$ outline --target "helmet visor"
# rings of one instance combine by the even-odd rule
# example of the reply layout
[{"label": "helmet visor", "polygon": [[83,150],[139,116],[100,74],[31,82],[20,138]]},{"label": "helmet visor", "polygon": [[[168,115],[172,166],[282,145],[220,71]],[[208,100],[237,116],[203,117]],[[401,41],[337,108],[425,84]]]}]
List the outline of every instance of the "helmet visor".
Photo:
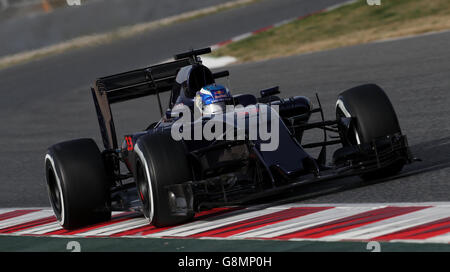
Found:
[{"label": "helmet visor", "polygon": [[221,101],[223,102],[219,102],[203,106],[203,114],[209,115],[216,114],[224,113],[226,105],[225,101]]}]

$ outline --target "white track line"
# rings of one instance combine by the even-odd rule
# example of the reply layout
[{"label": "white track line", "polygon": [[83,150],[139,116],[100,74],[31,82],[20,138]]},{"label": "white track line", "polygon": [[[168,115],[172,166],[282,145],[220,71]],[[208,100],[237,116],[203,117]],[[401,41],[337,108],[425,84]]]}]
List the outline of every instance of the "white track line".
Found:
[{"label": "white track line", "polygon": [[[450,202],[422,202],[420,203],[383,203],[335,204],[308,204],[298,203],[282,205],[255,210],[257,206],[250,209],[233,211],[229,213],[213,216],[200,221],[195,221],[187,224],[144,236],[137,234],[123,237],[185,237],[218,228],[241,221],[297,207],[332,207],[332,208],[251,230],[225,238],[226,239],[245,239],[272,238],[318,225],[361,213],[390,206],[404,207],[413,206],[432,206],[421,210],[383,220],[321,238],[295,238],[289,240],[296,241],[314,240],[319,241],[366,240],[371,240],[377,237],[414,227],[450,216]],[[125,220],[121,222],[71,235],[51,235],[61,237],[108,236],[125,231],[149,225],[147,219],[139,217]],[[0,221],[0,228],[11,227],[54,215],[53,210],[46,208],[31,213]],[[50,232],[62,229],[58,222],[54,222],[8,234],[12,235],[44,235]],[[450,243],[450,232],[426,239],[397,239],[390,242],[441,243]],[[8,208],[0,210],[0,214],[20,210],[27,210],[28,208]],[[114,212],[113,215],[119,214],[122,212]]]},{"label": "white track line", "polygon": [[[50,232],[51,232],[63,229],[62,228],[58,222],[55,222],[51,223],[39,226],[14,233],[15,234],[21,235],[22,234],[26,234],[41,235]],[[113,216],[119,214],[124,213],[122,212],[113,212],[112,214]],[[47,212],[51,212],[52,214],[54,213],[50,210]],[[75,238],[75,234],[70,236],[74,236]]]},{"label": "white track line", "polygon": [[450,209],[446,207],[432,207],[383,220],[370,224],[346,231],[333,235],[327,236],[327,240],[370,240],[374,238],[388,234],[394,233],[398,231],[417,226],[441,219],[450,216]]},{"label": "white track line", "polygon": [[84,232],[77,233],[76,236],[106,236],[111,235],[115,233],[121,232],[125,230],[146,225],[149,225],[149,221],[145,218],[133,218],[124,221],[103,227],[98,228]]},{"label": "white track line", "polygon": [[[417,240],[420,241],[421,241],[433,243],[450,243],[450,233],[445,233],[447,234],[444,234],[437,236],[422,240]],[[416,239],[415,241],[417,241]]]},{"label": "white track line", "polygon": [[202,58],[202,62],[203,64],[211,69],[223,67],[236,61],[237,61],[237,59],[233,57],[229,56],[217,57],[211,57],[205,56],[203,57]]},{"label": "white track line", "polygon": [[362,213],[371,210],[379,208],[379,207],[337,207],[303,216],[293,219],[279,223],[263,227],[245,232],[232,236],[232,238],[271,238],[297,231],[325,223],[335,220]]},{"label": "white track line", "polygon": [[36,227],[28,229],[22,231],[14,232],[14,234],[21,235],[27,234],[40,235],[50,232],[62,229],[58,222],[54,222],[52,223],[46,224]]},{"label": "white track line", "polygon": [[3,214],[17,210],[18,209],[8,208],[10,209],[6,208],[1,208],[0,211],[0,216]]},{"label": "white track line", "polygon": [[0,221],[0,228],[6,228],[25,223],[53,215],[52,211],[45,210],[43,211],[38,211],[15,217],[5,220]]},{"label": "white track line", "polygon": [[389,206],[401,207],[422,206],[429,206],[446,207],[450,208],[450,202],[444,201],[446,202],[404,202],[382,203],[322,203],[318,204],[298,203],[294,203],[284,204],[277,207],[283,208],[300,207],[364,207],[381,208]]},{"label": "white track line", "polygon": [[193,235],[202,232],[230,224],[244,220],[249,219],[268,214],[272,213],[277,212],[277,209],[265,209],[261,210],[235,215],[226,216],[225,218],[219,219],[214,220],[214,218],[194,222],[190,223],[164,231],[148,235],[143,237],[159,237],[166,236],[181,237]]},{"label": "white track line", "polygon": [[326,8],[323,10],[326,12],[339,8],[346,5],[352,4],[358,1],[359,0],[350,0],[348,1],[347,1],[333,5]]}]

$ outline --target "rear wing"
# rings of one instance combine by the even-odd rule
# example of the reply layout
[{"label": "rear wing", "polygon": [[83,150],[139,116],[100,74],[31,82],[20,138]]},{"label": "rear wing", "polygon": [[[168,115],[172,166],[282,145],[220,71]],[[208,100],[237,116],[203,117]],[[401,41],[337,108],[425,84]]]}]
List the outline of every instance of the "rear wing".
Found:
[{"label": "rear wing", "polygon": [[[91,89],[96,110],[104,146],[107,149],[117,149],[118,145],[113,119],[110,106],[112,104],[121,102],[150,95],[156,95],[158,99],[160,113],[163,114],[161,102],[159,95],[161,93],[171,91],[178,72],[183,67],[201,63],[201,59],[197,55],[211,53],[211,48],[203,48],[205,49],[192,50],[175,56],[173,61],[109,76],[103,77],[96,80],[94,85]],[[229,75],[228,71],[225,71],[213,74],[214,78],[224,77]]]},{"label": "rear wing", "polygon": [[179,60],[123,73],[100,78],[96,81],[95,86],[101,91],[105,92],[109,103],[111,104],[121,102],[132,99],[150,95],[156,95],[160,93],[170,91],[179,69],[185,66],[191,65],[190,59],[182,59]]}]

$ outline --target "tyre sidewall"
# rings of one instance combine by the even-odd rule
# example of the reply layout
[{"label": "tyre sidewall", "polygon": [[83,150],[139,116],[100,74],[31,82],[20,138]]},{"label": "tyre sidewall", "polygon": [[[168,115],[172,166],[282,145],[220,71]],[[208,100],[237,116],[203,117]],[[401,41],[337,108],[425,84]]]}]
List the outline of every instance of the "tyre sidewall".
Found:
[{"label": "tyre sidewall", "polygon": [[[393,106],[385,92],[378,86],[374,84],[367,84],[352,88],[341,93],[336,104],[336,115],[339,119],[338,109],[347,117],[355,117],[356,122],[349,132],[350,135],[346,135],[341,131],[340,133],[343,140],[343,146],[370,143],[377,138],[395,134],[401,133],[399,122]],[[394,175],[400,171],[405,163],[402,159],[390,165],[361,175],[364,180],[370,180],[387,177]]]},{"label": "tyre sidewall", "polygon": [[140,137],[135,146],[136,158],[137,163],[141,163],[149,189],[150,210],[144,213],[150,222],[155,225],[160,227],[177,224],[190,220],[193,216],[193,213],[183,216],[171,216],[167,185],[178,184],[191,180],[191,171],[182,142],[173,140],[170,134],[162,133],[155,133]]},{"label": "tyre sidewall", "polygon": [[383,90],[378,86],[374,84],[367,84],[352,88],[344,92],[339,95],[337,105],[343,112],[346,117],[356,117],[355,127],[356,129],[361,143],[369,143],[376,138],[397,133],[401,133],[399,122],[393,107],[389,99]]},{"label": "tyre sidewall", "polygon": [[60,192],[62,207],[61,212],[61,216],[57,217],[60,224],[67,229],[71,229],[90,224],[109,220],[111,216],[109,184],[100,151],[95,143],[92,139],[81,139],[60,143],[50,147],[45,157],[46,161],[47,176],[49,175],[48,170],[52,169],[57,181]]}]

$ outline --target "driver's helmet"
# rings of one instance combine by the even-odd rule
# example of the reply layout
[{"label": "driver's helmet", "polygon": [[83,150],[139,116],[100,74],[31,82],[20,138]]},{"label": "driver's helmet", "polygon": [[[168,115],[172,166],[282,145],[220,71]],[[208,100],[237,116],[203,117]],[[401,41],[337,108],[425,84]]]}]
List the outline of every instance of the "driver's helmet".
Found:
[{"label": "driver's helmet", "polygon": [[197,109],[203,114],[209,115],[212,114],[216,114],[221,113],[226,111],[226,105],[232,104],[232,97],[228,89],[221,85],[215,84],[204,86],[201,90],[196,93],[194,100],[194,104]]}]

